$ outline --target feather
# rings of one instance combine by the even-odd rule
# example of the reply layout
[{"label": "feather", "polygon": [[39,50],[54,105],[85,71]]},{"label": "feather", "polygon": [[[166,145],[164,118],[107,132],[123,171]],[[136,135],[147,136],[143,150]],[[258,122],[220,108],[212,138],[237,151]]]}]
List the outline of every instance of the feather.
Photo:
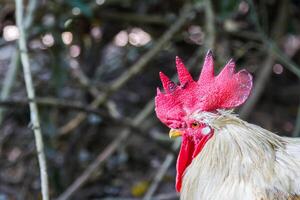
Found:
[{"label": "feather", "polygon": [[[214,76],[214,66],[212,53],[210,50],[206,56],[198,82],[195,82],[181,60],[177,56],[176,63],[178,78],[181,84],[177,85],[161,72],[160,77],[165,92],[158,90],[155,99],[155,110],[158,118],[169,127],[181,132],[182,142],[177,164],[176,190],[181,192],[181,200],[288,200],[300,199],[300,139],[281,137],[258,126],[246,122],[242,120],[230,110],[244,103],[250,94],[252,86],[252,75],[244,69],[235,73],[235,64],[233,60],[229,61],[218,75]],[[198,126],[192,126],[197,122]]]},{"label": "feather", "polygon": [[[297,198],[300,193],[300,156],[299,152],[300,144],[300,140],[281,137],[258,126],[250,124],[240,119],[229,111],[218,110],[219,113],[199,112],[192,117],[208,124],[215,130],[215,134],[208,142],[200,154],[194,159],[184,175],[181,196],[181,200],[206,200],[223,199],[234,200],[238,199],[249,200],[274,199],[283,200]],[[226,193],[226,198],[223,197]]]}]

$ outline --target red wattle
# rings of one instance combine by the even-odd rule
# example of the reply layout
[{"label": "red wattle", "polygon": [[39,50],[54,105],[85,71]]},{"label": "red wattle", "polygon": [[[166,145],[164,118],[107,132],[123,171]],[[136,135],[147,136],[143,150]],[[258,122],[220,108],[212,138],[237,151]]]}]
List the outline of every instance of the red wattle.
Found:
[{"label": "red wattle", "polygon": [[213,134],[211,133],[207,135],[205,135],[203,136],[199,142],[199,144],[198,142],[195,146],[195,149],[193,153],[192,158],[195,158],[201,151],[207,142],[212,136]]},{"label": "red wattle", "polygon": [[193,141],[189,139],[185,136],[183,135],[182,139],[182,143],[181,146],[177,160],[177,165],[176,184],[176,188],[177,192],[180,192],[181,188],[183,175],[185,170],[189,165],[192,161],[192,157],[194,150],[194,145]]},{"label": "red wattle", "polygon": [[182,140],[182,142],[177,161],[177,165],[176,184],[176,192],[180,192],[182,184],[182,181],[185,171],[192,161],[201,151],[207,142],[213,135],[213,133],[210,133],[210,134],[202,136],[199,142],[195,143],[195,140],[190,137],[183,135]]}]

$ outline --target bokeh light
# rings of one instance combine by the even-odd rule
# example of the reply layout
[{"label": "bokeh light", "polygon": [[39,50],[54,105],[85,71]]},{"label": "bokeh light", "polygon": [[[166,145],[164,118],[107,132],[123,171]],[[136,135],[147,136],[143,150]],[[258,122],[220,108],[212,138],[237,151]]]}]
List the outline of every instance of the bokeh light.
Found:
[{"label": "bokeh light", "polygon": [[93,38],[98,40],[101,39],[102,35],[102,31],[100,27],[96,26],[91,29],[91,34]]},{"label": "bokeh light", "polygon": [[128,42],[128,33],[124,30],[121,31],[116,35],[114,39],[114,43],[116,46],[120,46],[121,47],[126,46]]},{"label": "bokeh light", "polygon": [[63,43],[67,45],[71,44],[73,40],[73,34],[70,32],[63,32],[61,35]]},{"label": "bokeh light", "polygon": [[246,14],[249,10],[249,6],[247,2],[243,1],[241,1],[238,8],[239,12],[243,13],[241,14]]},{"label": "bokeh light", "polygon": [[291,57],[295,55],[295,54],[300,48],[300,35],[289,34],[284,38],[283,47],[284,45],[284,50],[287,55]]},{"label": "bokeh light", "polygon": [[129,34],[129,43],[135,46],[143,46],[150,42],[151,40],[151,36],[146,32],[140,28],[132,28],[132,29]]},{"label": "bokeh light", "polygon": [[96,4],[99,5],[103,5],[105,2],[105,0],[96,0]]},{"label": "bokeh light", "polygon": [[74,58],[78,57],[79,56],[81,51],[80,46],[76,45],[72,45],[70,48],[70,56]]},{"label": "bokeh light", "polygon": [[45,34],[42,38],[42,42],[45,46],[49,47],[53,46],[55,41],[53,35],[49,33],[47,34]]},{"label": "bokeh light", "polygon": [[188,29],[189,36],[189,40],[198,45],[202,45],[204,40],[204,32],[203,32],[201,27],[197,25],[191,25]]},{"label": "bokeh light", "polygon": [[19,38],[19,32],[18,28],[14,25],[8,25],[4,27],[3,30],[3,37],[5,41],[13,41]]},{"label": "bokeh light", "polygon": [[278,75],[283,73],[283,66],[280,64],[275,64],[273,67],[273,71],[275,74],[279,74]]},{"label": "bokeh light", "polygon": [[72,10],[72,14],[75,15],[79,15],[81,12],[80,8],[76,7],[75,6]]}]

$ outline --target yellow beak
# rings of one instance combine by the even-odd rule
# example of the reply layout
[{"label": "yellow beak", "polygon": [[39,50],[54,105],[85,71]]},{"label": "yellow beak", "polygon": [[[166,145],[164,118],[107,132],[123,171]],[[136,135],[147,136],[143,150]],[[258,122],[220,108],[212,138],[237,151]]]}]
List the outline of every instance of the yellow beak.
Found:
[{"label": "yellow beak", "polygon": [[169,137],[173,139],[174,138],[181,136],[182,136],[182,132],[178,131],[180,130],[175,129],[171,129],[169,132]]}]

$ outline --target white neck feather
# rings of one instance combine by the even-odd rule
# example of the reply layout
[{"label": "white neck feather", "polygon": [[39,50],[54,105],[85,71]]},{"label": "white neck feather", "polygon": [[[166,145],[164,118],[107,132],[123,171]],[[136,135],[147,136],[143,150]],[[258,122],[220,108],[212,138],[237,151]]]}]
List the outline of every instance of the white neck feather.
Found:
[{"label": "white neck feather", "polygon": [[[195,118],[211,126],[215,130],[214,135],[207,143],[203,149],[187,169],[183,179],[183,184],[181,194],[181,200],[215,200],[220,199],[237,200],[242,199],[246,200],[263,199],[274,199],[271,197],[279,192],[285,193],[282,195],[287,195],[296,191],[300,193],[300,155],[296,158],[289,152],[286,151],[286,146],[290,139],[280,137],[260,127],[248,123],[238,118],[229,111],[218,111],[218,114],[204,112],[194,115]],[[300,146],[299,140],[296,144]]]}]

